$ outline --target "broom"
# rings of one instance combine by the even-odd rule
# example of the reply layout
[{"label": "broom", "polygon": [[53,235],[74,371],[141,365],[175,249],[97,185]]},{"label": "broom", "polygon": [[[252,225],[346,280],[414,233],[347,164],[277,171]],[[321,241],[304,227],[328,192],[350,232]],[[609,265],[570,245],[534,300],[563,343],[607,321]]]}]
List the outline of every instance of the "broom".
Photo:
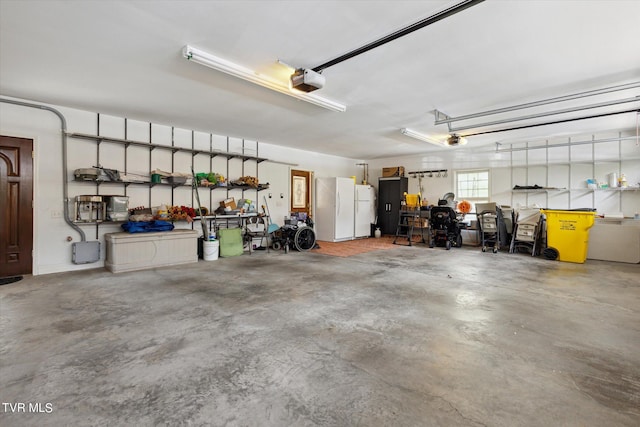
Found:
[{"label": "broom", "polygon": [[209,234],[207,228],[206,221],[202,213],[200,200],[198,190],[197,180],[194,171],[193,167],[191,167],[192,175],[192,189],[195,195],[198,207],[198,214],[200,217],[203,234],[204,241],[209,241]]}]

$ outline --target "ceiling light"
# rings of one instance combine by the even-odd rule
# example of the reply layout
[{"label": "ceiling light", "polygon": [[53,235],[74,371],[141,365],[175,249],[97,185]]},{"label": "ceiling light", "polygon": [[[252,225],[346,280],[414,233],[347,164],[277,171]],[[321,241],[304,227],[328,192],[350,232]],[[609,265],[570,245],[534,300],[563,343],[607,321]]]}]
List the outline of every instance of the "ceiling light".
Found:
[{"label": "ceiling light", "polygon": [[340,112],[346,111],[346,106],[322,97],[298,91],[291,88],[288,82],[284,83],[267,76],[261,75],[252,70],[211,54],[187,45],[183,49],[183,55],[186,59],[258,85],[316,105],[333,111]]},{"label": "ceiling light", "polygon": [[467,144],[467,140],[457,135],[453,135],[449,136],[446,140],[440,140],[412,130],[406,128],[401,129],[401,133],[407,136],[436,145],[445,147],[463,145]]}]

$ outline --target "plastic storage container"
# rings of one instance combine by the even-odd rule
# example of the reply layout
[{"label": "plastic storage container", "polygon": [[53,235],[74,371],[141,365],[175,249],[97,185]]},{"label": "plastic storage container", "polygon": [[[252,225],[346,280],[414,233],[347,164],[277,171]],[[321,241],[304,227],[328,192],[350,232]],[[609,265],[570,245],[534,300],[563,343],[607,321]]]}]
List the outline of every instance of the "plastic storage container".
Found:
[{"label": "plastic storage container", "polygon": [[105,267],[110,271],[115,273],[196,262],[198,261],[197,246],[198,232],[191,230],[181,229],[172,231],[158,232],[132,233],[123,232],[109,233],[105,234],[106,250]]},{"label": "plastic storage container", "polygon": [[595,217],[595,212],[587,211],[544,210],[542,212],[546,215],[547,231],[547,246],[556,249],[559,254],[558,259],[565,262],[584,263],[587,257],[589,234],[589,229],[594,225]]}]

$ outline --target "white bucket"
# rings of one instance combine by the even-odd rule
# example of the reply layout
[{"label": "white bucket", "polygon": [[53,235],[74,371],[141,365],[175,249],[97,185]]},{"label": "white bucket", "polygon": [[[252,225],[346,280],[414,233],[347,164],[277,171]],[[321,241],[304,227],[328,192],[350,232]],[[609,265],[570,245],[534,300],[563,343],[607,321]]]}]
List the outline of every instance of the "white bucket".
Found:
[{"label": "white bucket", "polygon": [[219,240],[212,240],[210,241],[203,241],[203,260],[208,261],[217,260],[219,252]]}]

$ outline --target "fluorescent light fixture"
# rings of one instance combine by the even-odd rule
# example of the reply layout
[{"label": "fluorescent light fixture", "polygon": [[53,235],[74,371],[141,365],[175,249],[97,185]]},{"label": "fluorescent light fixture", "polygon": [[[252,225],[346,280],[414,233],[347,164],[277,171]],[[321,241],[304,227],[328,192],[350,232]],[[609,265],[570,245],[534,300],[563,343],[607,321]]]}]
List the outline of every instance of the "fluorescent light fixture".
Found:
[{"label": "fluorescent light fixture", "polygon": [[436,145],[442,145],[440,146],[446,145],[442,142],[437,140],[420,133],[414,131],[407,128],[403,128],[400,130],[403,135],[416,139],[430,143]]},{"label": "fluorescent light fixture", "polygon": [[255,84],[284,94],[295,98],[333,111],[340,112],[346,111],[346,106],[322,97],[292,89],[289,82],[284,83],[267,76],[262,75],[252,70],[188,45],[183,48],[183,56],[188,60],[228,74]]},{"label": "fluorescent light fixture", "polygon": [[426,142],[443,147],[451,147],[463,145],[467,143],[467,139],[455,135],[451,135],[443,140],[434,138],[407,128],[403,128],[400,130],[403,135]]}]

